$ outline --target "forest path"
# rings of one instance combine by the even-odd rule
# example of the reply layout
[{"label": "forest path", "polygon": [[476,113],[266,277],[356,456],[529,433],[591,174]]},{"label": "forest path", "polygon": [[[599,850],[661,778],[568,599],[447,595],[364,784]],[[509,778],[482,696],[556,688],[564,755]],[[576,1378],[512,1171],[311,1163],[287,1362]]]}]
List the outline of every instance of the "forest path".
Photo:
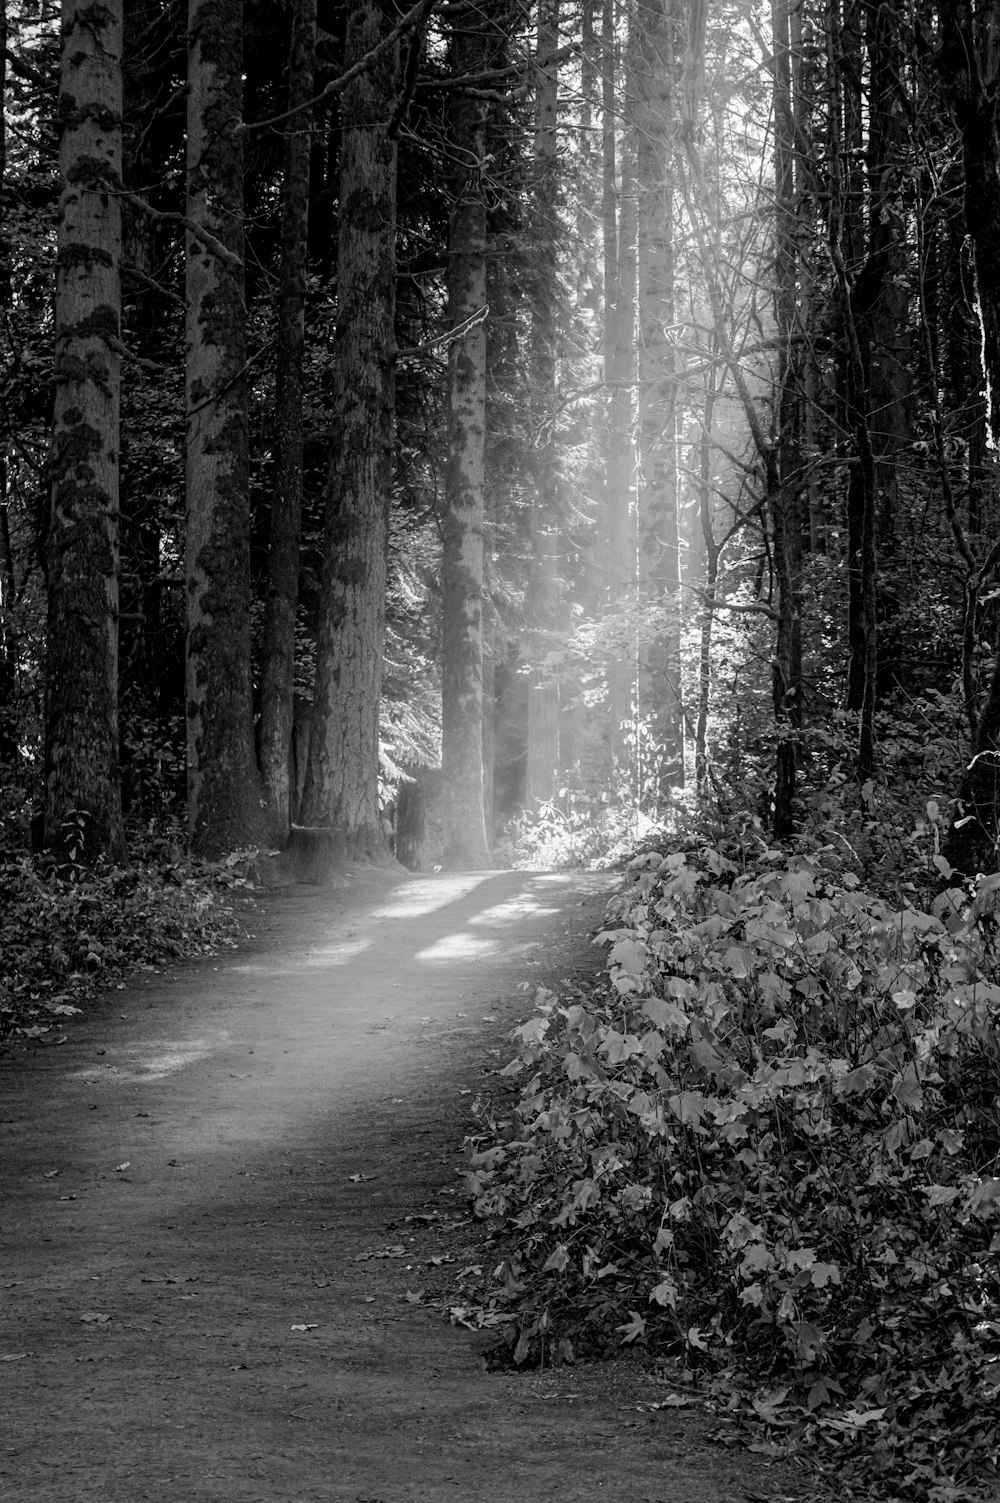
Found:
[{"label": "forest path", "polygon": [[358,872],[344,889],[283,888],[267,895],[244,950],[136,980],[71,1028],[65,1045],[0,1063],[0,1497],[7,1503],[442,1503],[566,1503],[579,1499],[721,1503],[804,1494],[801,1481],[710,1439],[717,1426],[691,1411],[649,1409],[666,1391],[634,1361],[524,1375],[484,1372],[478,1335],[448,1326],[432,1300],[450,1300],[455,1269],[483,1255],[455,1176],[471,1094],[507,1051],[506,1034],[531,1008],[521,983],[592,973],[601,958],[590,941],[614,879],[576,874],[494,873],[414,878],[399,872]]}]

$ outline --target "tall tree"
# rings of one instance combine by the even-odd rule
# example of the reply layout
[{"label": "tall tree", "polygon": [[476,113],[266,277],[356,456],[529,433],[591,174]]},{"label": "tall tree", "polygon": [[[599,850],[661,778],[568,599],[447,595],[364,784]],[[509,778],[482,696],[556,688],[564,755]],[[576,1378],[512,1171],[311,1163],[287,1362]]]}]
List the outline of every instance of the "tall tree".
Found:
[{"label": "tall tree", "polygon": [[186,552],[187,631],[186,686],[189,833],[193,850],[210,857],[259,842],[264,833],[261,793],[253,746],[251,677],[246,319],[243,259],[243,155],[239,127],[242,111],[242,7],[238,0],[189,0],[187,146],[186,491],[187,503]]},{"label": "tall tree", "polygon": [[939,7],[940,47],[937,62],[961,136],[966,230],[973,244],[982,340],[982,357],[990,387],[993,438],[1000,435],[1000,265],[996,252],[1000,237],[1000,17],[1000,0],[951,0]]},{"label": "tall tree", "polygon": [[877,478],[868,377],[868,344],[862,308],[862,284],[853,271],[861,266],[863,189],[858,180],[858,144],[861,138],[860,65],[857,48],[861,33],[857,7],[848,6],[846,25],[841,24],[840,0],[832,0],[827,40],[830,144],[829,227],[831,256],[838,299],[843,348],[841,393],[845,427],[853,440],[855,455],[847,493],[848,569],[848,630],[850,650],[846,708],[859,712],[857,770],[861,780],[871,777],[875,760],[875,712],[878,657],[876,609],[877,561]]},{"label": "tall tree", "polygon": [[666,626],[657,642],[643,649],[640,678],[646,710],[654,724],[667,785],[684,782],[681,700],[679,610],[680,563],[677,466],[677,387],[672,326],[675,321],[674,181],[674,142],[678,125],[675,101],[676,41],[675,0],[638,0],[633,13],[629,81],[637,140],[636,172],[638,205],[637,262],[638,346],[638,515],[640,583],[644,598],[653,606],[665,607]]},{"label": "tall tree", "polygon": [[398,91],[398,48],[389,44],[391,0],[362,0],[350,10],[347,23],[345,73],[368,61],[343,91],[333,417],[337,443],[328,478],[321,603],[309,754],[304,795],[304,822],[327,830],[327,853],[332,860],[385,858],[386,850],[379,809],[379,718],[385,614],[386,554],[394,443],[396,143],[391,124]]},{"label": "tall tree", "polygon": [[117,675],[117,521],[119,504],[120,254],[121,249],[122,7],[119,0],[96,5],[80,0],[63,0],[59,168],[61,182],[55,301],[56,335],[48,589],[45,839],[51,849],[92,859],[102,854],[122,860],[124,844],[118,771]]},{"label": "tall tree", "polygon": [[[7,458],[9,438],[6,415],[0,419],[0,763],[9,764],[16,757],[16,739],[13,728],[13,703],[16,680],[17,645],[13,617],[16,583],[10,531],[8,496],[8,465]],[[5,321],[9,319],[12,305],[11,241],[8,228],[7,183],[7,68],[8,24],[6,0],[0,0],[0,315]]]},{"label": "tall tree", "polygon": [[271,517],[267,600],[265,607],[258,754],[271,838],[284,845],[289,830],[289,771],[293,713],[295,638],[302,506],[304,441],[303,370],[311,136],[310,115],[304,109],[314,91],[317,0],[294,0],[289,65],[288,109],[292,116],[286,128],[282,212],[280,278],[277,306],[277,336],[275,410],[275,473]]},{"label": "tall tree", "polygon": [[[558,338],[558,192],[558,59],[560,0],[538,0],[536,40],[536,96],[532,207],[533,229],[533,263],[531,279],[531,404],[535,431],[534,494],[528,521],[532,553],[528,598],[532,622],[531,657],[543,659],[558,621],[559,599],[558,561],[560,481],[559,452],[554,429]],[[539,666],[536,660],[529,669],[526,790],[529,807],[554,798],[560,758],[560,689],[550,666]]]},{"label": "tall tree", "polygon": [[[957,0],[940,8],[940,46],[937,62],[961,138],[965,229],[972,244],[981,358],[986,378],[990,424],[994,441],[1000,434],[1000,279],[996,252],[1000,230],[1000,0]],[[1000,660],[998,654],[975,731],[971,755],[962,778],[945,852],[953,867],[966,874],[996,869],[1000,826]]]},{"label": "tall tree", "polygon": [[[483,179],[486,133],[486,103],[482,98],[460,87],[453,97],[451,130],[454,194],[448,255],[447,314],[450,329],[458,331],[450,342],[448,372],[448,438],[442,568],[442,802],[446,826],[445,861],[452,867],[481,867],[489,864],[484,813],[483,738],[483,587],[485,515],[487,211]],[[485,6],[471,2],[449,8],[451,67],[458,78],[479,73],[490,60],[490,24]]]},{"label": "tall tree", "polygon": [[793,810],[798,756],[797,740],[802,726],[802,522],[801,518],[800,403],[801,386],[797,314],[798,279],[794,131],[789,0],[772,0],[772,37],[774,66],[775,294],[775,320],[779,349],[776,375],[777,461],[780,485],[772,489],[770,511],[774,570],[777,584],[777,628],[772,671],[772,699],[779,728],[774,806],[774,831],[776,838],[788,838],[794,830]]},{"label": "tall tree", "polygon": [[636,555],[632,509],[635,473],[633,390],[635,377],[636,207],[634,150],[630,146],[621,152],[620,190],[617,123],[621,110],[615,0],[602,0],[602,179],[601,212],[603,259],[603,310],[602,349],[605,390],[603,445],[603,473],[602,542],[605,547],[606,603],[619,620],[607,673],[610,760],[613,769],[626,770],[629,765],[629,727],[633,713],[633,670],[630,664],[626,625],[636,589]]}]

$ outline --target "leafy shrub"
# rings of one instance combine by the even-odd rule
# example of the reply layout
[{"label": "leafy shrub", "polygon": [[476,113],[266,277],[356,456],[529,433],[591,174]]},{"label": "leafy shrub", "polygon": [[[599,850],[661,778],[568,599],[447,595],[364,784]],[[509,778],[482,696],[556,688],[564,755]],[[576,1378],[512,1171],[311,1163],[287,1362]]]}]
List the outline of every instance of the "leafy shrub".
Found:
[{"label": "leafy shrub", "polygon": [[249,853],[239,853],[216,865],[173,856],[124,869],[104,865],[91,872],[69,866],[56,870],[48,859],[20,856],[0,858],[0,945],[4,959],[0,982],[0,1042],[42,1038],[60,1018],[77,1012],[99,989],[144,965],[161,964],[235,945],[239,929],[237,902],[253,884]]},{"label": "leafy shrub", "polygon": [[610,800],[575,790],[563,789],[557,798],[542,804],[536,812],[524,812],[509,823],[493,856],[499,864],[520,868],[551,870],[594,868],[621,860],[634,851],[641,840],[664,836],[664,825],[650,818],[628,800]]},{"label": "leafy shrub", "polygon": [[791,857],[773,850],[744,865],[714,847],[637,857],[600,940],[610,946],[604,987],[562,998],[540,991],[535,1015],[516,1033],[518,1053],[503,1074],[521,1086],[510,1118],[494,1122],[488,1106],[470,1149],[469,1185],[477,1213],[510,1241],[495,1283],[480,1295],[478,1323],[498,1326],[514,1362],[568,1359],[634,1341],[678,1358],[726,1402],[739,1392],[786,1446],[807,1443],[842,1471],[852,1456],[908,1499],[968,1498],[1000,1450],[1000,989],[994,980],[1000,876],[941,894],[927,911],[866,893],[851,873],[837,875],[829,852]]}]

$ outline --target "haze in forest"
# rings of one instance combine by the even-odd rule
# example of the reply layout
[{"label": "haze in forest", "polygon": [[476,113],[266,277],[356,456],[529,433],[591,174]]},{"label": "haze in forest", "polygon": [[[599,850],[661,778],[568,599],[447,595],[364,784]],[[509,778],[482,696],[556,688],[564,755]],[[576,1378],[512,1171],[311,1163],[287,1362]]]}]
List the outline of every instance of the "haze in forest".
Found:
[{"label": "haze in forest", "polygon": [[960,872],[993,865],[1000,678],[996,673],[994,383],[1000,364],[995,6],[835,0],[456,0],[452,3],[71,5],[28,0],[4,6],[2,184],[3,381],[0,744],[14,838],[63,855],[124,860],[143,830],[172,828],[201,856],[297,842],[318,869],[353,859],[485,867],[539,828],[592,831],[594,850],[684,824],[701,809],[742,809],[779,842],[804,830],[823,787],[852,784],[862,813],[874,787],[908,781],[904,747],[937,748],[931,790],[952,808],[941,850]]}]

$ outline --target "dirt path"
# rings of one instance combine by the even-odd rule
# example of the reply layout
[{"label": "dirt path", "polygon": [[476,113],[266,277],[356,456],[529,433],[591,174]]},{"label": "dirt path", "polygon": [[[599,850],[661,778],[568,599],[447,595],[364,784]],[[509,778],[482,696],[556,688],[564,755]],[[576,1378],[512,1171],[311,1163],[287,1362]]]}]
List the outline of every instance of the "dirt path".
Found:
[{"label": "dirt path", "polygon": [[589,939],[608,888],[605,878],[516,873],[417,878],[376,872],[339,891],[287,888],[267,897],[254,942],[239,954],[139,980],[77,1026],[64,1046],[0,1064],[0,1497],[7,1503],[380,1503],[610,1499],[697,1503],[809,1495],[801,1480],[712,1439],[716,1425],[691,1411],[650,1410],[662,1391],[634,1364],[574,1368],[523,1377],[484,1372],[476,1335],[449,1326],[430,1302],[447,1294],[454,1260],[477,1261],[477,1231],[454,1187],[468,1100],[528,1004],[519,983],[572,975],[595,965]]}]

